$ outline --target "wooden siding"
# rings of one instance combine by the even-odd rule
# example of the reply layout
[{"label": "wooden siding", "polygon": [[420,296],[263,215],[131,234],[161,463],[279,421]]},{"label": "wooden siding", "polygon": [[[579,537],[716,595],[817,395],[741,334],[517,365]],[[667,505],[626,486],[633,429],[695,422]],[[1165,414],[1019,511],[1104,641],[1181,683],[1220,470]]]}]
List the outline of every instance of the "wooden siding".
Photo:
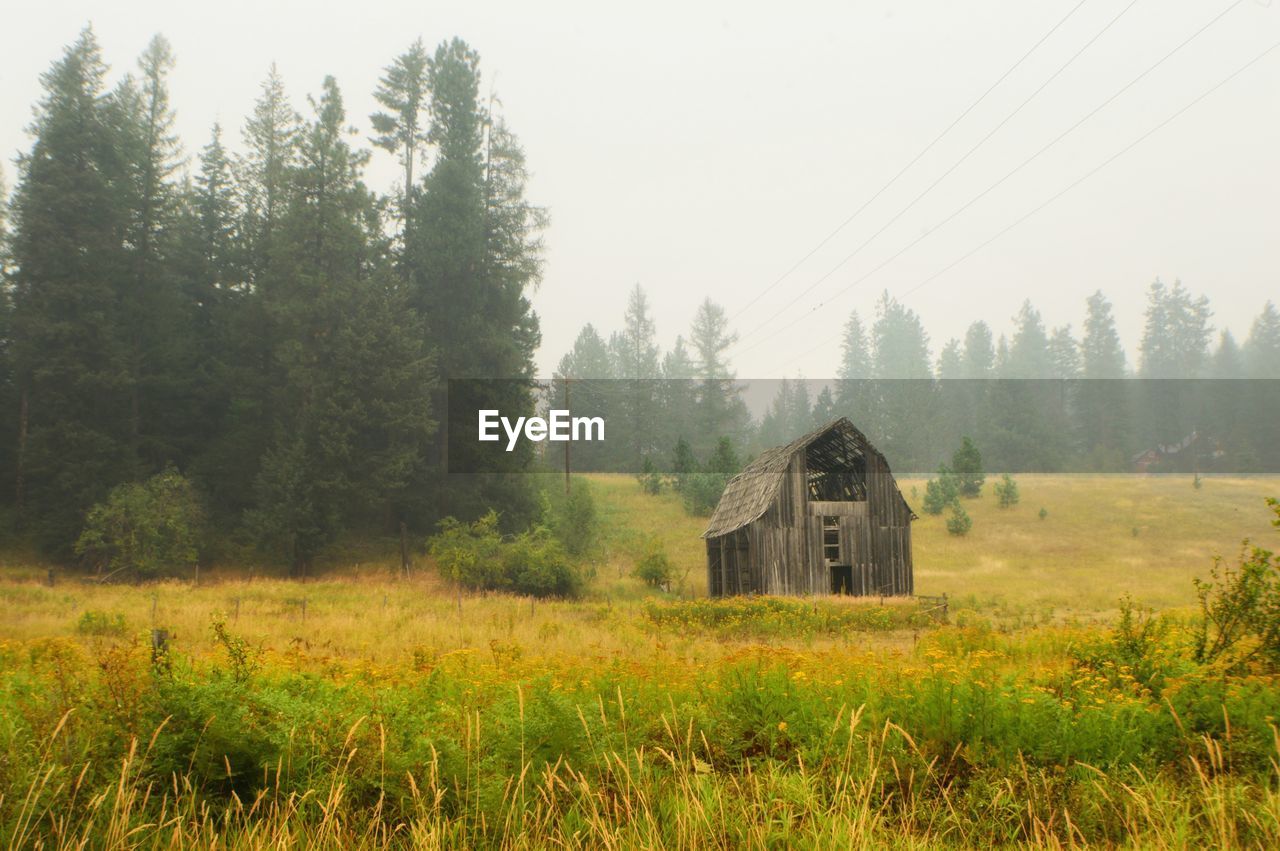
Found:
[{"label": "wooden siding", "polygon": [[708,592],[713,596],[757,593],[783,595],[823,595],[832,593],[832,570],[824,558],[824,517],[837,517],[840,563],[851,567],[851,593],[858,595],[904,595],[913,593],[910,523],[914,519],[883,457],[872,449],[866,452],[866,500],[849,501],[810,500],[805,450],[801,447],[793,453],[784,467],[777,465],[779,481],[766,509],[759,517],[733,532],[708,538]]}]

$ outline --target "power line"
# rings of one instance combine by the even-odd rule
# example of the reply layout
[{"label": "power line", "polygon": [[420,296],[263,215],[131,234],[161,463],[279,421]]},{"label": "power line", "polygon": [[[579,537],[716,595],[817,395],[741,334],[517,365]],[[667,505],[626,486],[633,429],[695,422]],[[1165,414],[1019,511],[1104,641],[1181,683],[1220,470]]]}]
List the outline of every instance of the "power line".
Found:
[{"label": "power line", "polygon": [[[1130,151],[1272,53],[1280,48],[1280,42],[1276,42],[1196,97],[1168,117],[1151,128],[1096,166],[1050,197],[1015,220],[989,238],[901,294],[903,299],[932,282],[994,242],[1056,201]],[[824,341],[782,364],[786,366],[811,354],[826,344],[828,340]]]},{"label": "power line", "polygon": [[[834,274],[896,222],[957,169],[1015,117],[1089,48],[1118,22],[1139,0],[1131,0],[1128,4],[1061,65],[1027,97],[945,171],[903,207],[898,210],[886,223],[868,237],[834,266],[791,300],[778,311],[743,336],[750,337],[802,299]],[[1237,4],[1244,0],[1236,0]]]},{"label": "power line", "polygon": [[791,322],[760,338],[744,349],[737,350],[739,354],[749,351],[796,325],[823,307],[830,301],[840,297],[856,286],[872,276],[953,220],[1043,154],[1102,110],[1188,45],[1245,0],[1235,0],[1231,4],[1094,108],[1003,176],[953,211],[938,223],[927,229],[898,251],[849,284],[827,297],[805,313],[801,314]]},{"label": "power line", "polygon": [[847,226],[871,204],[890,188],[913,166],[936,146],[940,141],[978,106],[1008,77],[1089,0],[1081,0],[1045,33],[1012,65],[1007,69],[975,100],[954,119],[891,178],[800,259],[728,319],[732,321],[743,314],[793,273]]}]

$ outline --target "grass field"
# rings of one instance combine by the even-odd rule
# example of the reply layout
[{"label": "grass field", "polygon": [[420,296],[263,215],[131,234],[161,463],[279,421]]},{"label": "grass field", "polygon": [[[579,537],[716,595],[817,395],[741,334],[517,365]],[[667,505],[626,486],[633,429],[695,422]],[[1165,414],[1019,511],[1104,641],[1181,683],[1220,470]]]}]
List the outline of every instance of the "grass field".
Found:
[{"label": "grass field", "polygon": [[[988,484],[982,497],[963,502],[974,523],[971,533],[959,539],[946,533],[945,516],[927,517],[919,507],[925,481],[907,478],[899,484],[920,517],[913,525],[916,591],[926,595],[947,594],[980,606],[1048,607],[1063,613],[1111,612],[1124,594],[1158,609],[1194,603],[1193,577],[1203,575],[1214,554],[1234,559],[1244,537],[1264,541],[1273,534],[1263,498],[1280,494],[1280,477],[1204,478],[1198,490],[1186,476],[1148,476],[1026,475],[1018,477],[1020,504],[1008,509],[999,508]],[[648,497],[628,477],[596,477],[596,486],[608,498],[610,517],[636,533],[659,536],[687,579],[692,593],[705,594],[705,551],[699,538],[706,519],[686,516],[674,496]]]},{"label": "grass field", "polygon": [[[389,559],[349,564],[307,583],[206,570],[199,583],[93,586],[67,579],[45,588],[43,567],[15,556],[0,569],[0,847],[649,847],[966,847],[989,846],[1275,847],[1280,845],[1280,678],[1262,668],[1231,672],[1191,661],[1193,577],[1205,575],[1215,553],[1234,558],[1243,537],[1275,545],[1263,497],[1280,493],[1280,480],[1151,478],[1020,477],[1021,504],[1001,511],[989,494],[966,503],[975,525],[963,540],[947,535],[941,518],[923,517],[914,526],[917,591],[952,596],[952,624],[936,624],[909,600],[705,601],[700,518],[687,517],[675,495],[647,496],[629,476],[593,477],[605,538],[585,600],[542,603],[500,595],[457,595],[421,563],[410,580],[396,579]],[[673,594],[649,591],[627,573],[651,539],[662,541],[680,576]],[[1107,625],[1122,594],[1169,612],[1142,641],[1125,642]],[[154,659],[148,637],[153,626],[174,636],[169,652]]]}]

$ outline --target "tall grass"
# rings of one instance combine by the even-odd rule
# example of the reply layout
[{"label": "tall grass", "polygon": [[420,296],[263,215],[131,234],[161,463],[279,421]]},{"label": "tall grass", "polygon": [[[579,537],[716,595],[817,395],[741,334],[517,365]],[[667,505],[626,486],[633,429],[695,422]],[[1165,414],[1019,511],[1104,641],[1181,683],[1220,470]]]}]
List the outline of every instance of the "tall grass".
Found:
[{"label": "tall grass", "polygon": [[1095,629],[1044,629],[1013,635],[947,627],[923,635],[914,651],[895,654],[838,646],[805,649],[738,643],[712,664],[657,648],[644,656],[562,657],[497,646],[487,655],[449,653],[399,668],[268,663],[245,671],[233,654],[173,658],[171,669],[153,669],[146,649],[127,641],[34,641],[5,645],[0,683],[0,845],[7,847],[389,847],[902,847],[1040,845],[1271,846],[1280,840],[1280,679],[1258,673],[1235,677],[1194,667],[1173,643],[1158,689],[1106,655],[1111,638]]}]

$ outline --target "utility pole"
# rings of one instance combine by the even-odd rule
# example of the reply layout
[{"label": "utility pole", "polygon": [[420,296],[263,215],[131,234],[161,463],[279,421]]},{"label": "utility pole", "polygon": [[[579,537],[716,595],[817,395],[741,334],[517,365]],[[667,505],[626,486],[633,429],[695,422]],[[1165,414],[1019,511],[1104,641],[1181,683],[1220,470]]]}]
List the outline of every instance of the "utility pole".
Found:
[{"label": "utility pole", "polygon": [[[570,492],[570,450],[571,440],[564,441],[564,457],[565,491],[567,497]],[[564,383],[565,399],[565,406],[566,412],[569,412],[570,406],[570,390],[569,386],[570,378],[566,375],[563,379]]]}]

